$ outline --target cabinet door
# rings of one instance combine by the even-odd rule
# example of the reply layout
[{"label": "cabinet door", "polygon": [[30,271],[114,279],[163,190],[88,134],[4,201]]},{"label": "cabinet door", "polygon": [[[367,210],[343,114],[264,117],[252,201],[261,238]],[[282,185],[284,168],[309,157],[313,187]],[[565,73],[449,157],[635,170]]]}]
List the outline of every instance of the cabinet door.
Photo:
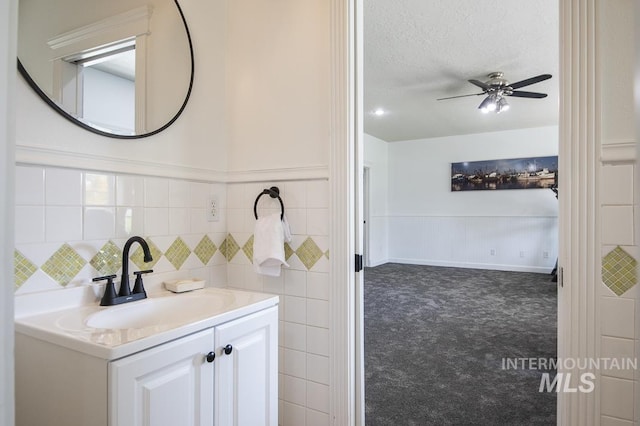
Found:
[{"label": "cabinet door", "polygon": [[[262,425],[277,426],[278,416],[277,412],[278,396],[277,380],[278,334],[278,316],[277,306],[216,327],[215,334],[217,348],[215,365],[216,407],[215,413],[217,426],[258,426]],[[225,353],[225,346],[229,354]]]},{"label": "cabinet door", "polygon": [[109,368],[109,425],[117,426],[213,426],[213,405],[214,371],[213,364],[206,361],[206,354],[214,349],[214,330],[208,329],[110,363]]}]

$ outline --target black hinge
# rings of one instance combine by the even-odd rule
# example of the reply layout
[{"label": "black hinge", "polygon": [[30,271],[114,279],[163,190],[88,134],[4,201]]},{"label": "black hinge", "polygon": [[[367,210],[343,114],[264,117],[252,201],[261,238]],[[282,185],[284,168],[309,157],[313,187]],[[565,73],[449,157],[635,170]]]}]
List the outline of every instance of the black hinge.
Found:
[{"label": "black hinge", "polygon": [[359,254],[355,254],[355,272],[359,272],[362,271],[363,267],[363,256]]}]

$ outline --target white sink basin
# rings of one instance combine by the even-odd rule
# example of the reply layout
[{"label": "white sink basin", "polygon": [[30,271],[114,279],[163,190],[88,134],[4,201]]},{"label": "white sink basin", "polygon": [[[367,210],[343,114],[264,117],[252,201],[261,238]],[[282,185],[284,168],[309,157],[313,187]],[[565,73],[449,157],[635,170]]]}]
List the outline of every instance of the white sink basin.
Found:
[{"label": "white sink basin", "polygon": [[108,308],[90,315],[86,319],[85,323],[88,327],[102,329],[138,329],[160,325],[179,324],[189,323],[209,316],[213,313],[218,312],[233,301],[233,297],[227,294],[212,296],[205,294],[186,294],[163,297],[151,298]]}]

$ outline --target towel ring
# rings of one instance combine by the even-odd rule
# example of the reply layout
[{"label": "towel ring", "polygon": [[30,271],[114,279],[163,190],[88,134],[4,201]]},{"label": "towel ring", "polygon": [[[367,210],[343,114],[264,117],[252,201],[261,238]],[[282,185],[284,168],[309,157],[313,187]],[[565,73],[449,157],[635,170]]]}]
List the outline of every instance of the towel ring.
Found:
[{"label": "towel ring", "polygon": [[262,195],[268,194],[272,198],[276,198],[279,200],[281,207],[281,221],[284,217],[284,205],[282,200],[279,194],[279,188],[274,186],[268,189],[264,189],[258,196],[255,201],[254,206],[254,215],[257,221],[258,217],[257,210],[257,205],[259,200]]}]

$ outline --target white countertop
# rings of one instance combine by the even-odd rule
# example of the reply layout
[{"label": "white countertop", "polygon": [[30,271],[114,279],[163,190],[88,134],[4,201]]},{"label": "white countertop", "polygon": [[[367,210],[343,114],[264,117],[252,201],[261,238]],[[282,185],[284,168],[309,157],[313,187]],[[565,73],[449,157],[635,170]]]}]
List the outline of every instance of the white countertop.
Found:
[{"label": "white countertop", "polygon": [[[107,360],[114,360],[216,325],[277,305],[279,300],[275,295],[228,289],[212,288],[206,288],[190,292],[176,294],[166,291],[150,294],[148,299],[115,306],[103,307],[97,302],[86,303],[92,298],[78,291],[75,296],[76,302],[63,305],[61,310],[57,304],[49,304],[51,310],[43,311],[42,304],[48,298],[42,295],[35,295],[30,299],[26,296],[17,296],[15,328],[16,332]],[[143,309],[158,298],[181,298],[198,298],[200,302],[211,299],[211,305],[201,303],[197,312],[190,312],[183,318],[179,312],[167,311],[166,322],[161,319],[151,325],[139,326],[135,328],[95,328],[87,325],[87,319],[109,309],[117,319],[118,309]]]}]

